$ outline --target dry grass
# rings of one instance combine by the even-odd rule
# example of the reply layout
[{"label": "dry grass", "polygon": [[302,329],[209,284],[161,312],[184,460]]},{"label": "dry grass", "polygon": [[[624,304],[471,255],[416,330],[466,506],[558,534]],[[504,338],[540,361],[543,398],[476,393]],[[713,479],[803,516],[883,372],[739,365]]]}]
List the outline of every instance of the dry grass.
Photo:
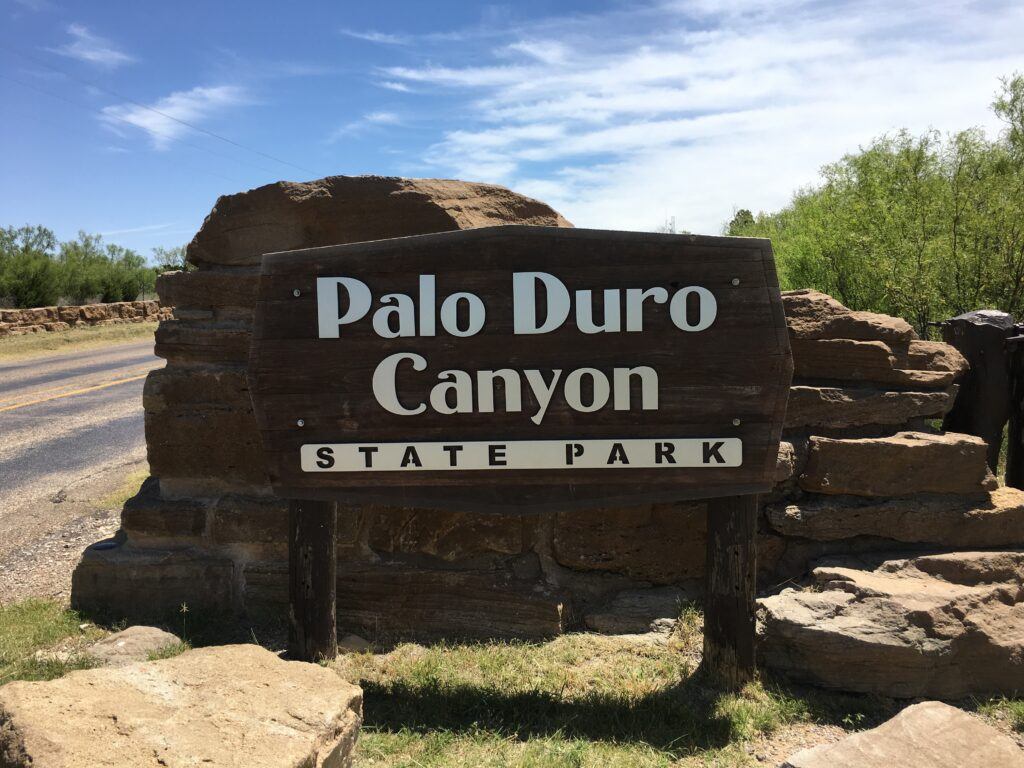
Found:
[{"label": "dry grass", "polygon": [[47,355],[61,352],[65,350],[108,346],[153,336],[157,324],[153,322],[142,322],[103,326],[87,327],[57,332],[33,333],[15,336],[10,336],[0,339],[0,360],[5,360]]}]

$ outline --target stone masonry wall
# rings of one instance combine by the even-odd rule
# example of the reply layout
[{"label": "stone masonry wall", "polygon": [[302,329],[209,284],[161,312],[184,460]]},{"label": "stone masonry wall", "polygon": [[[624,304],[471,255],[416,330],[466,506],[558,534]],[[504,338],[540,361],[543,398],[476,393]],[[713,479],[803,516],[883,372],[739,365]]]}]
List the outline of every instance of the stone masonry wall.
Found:
[{"label": "stone masonry wall", "polygon": [[0,309],[0,338],[30,333],[64,331],[78,327],[108,325],[166,320],[171,318],[171,309],[154,300],[99,304],[58,306],[24,309]]},{"label": "stone masonry wall", "polygon": [[[149,373],[144,396],[151,477],[124,507],[119,537],[88,549],[75,575],[73,601],[80,608],[133,616],[173,609],[183,602],[207,609],[285,615],[287,595],[287,506],[269,493],[246,385],[245,370],[259,259],[264,252],[501,223],[571,226],[551,208],[498,187],[451,181],[332,177],[307,184],[277,184],[220,199],[187,251],[198,272],[164,274],[158,285],[162,302],[176,308],[157,330],[157,353],[169,360],[166,368]],[[919,340],[908,324],[896,318],[851,311],[823,293],[797,290],[784,295],[795,359],[795,375],[774,492],[765,498],[759,545],[760,580],[766,589],[803,575],[809,562],[828,553],[951,546],[994,547],[1024,540],[1024,493],[995,486],[979,438],[934,432],[929,423],[951,408],[966,361],[946,344]],[[689,503],[509,516],[369,506],[344,511],[339,522],[338,624],[346,630],[431,636],[547,636],[582,626],[605,631],[639,630],[684,597],[699,597],[704,564],[705,505]]]}]

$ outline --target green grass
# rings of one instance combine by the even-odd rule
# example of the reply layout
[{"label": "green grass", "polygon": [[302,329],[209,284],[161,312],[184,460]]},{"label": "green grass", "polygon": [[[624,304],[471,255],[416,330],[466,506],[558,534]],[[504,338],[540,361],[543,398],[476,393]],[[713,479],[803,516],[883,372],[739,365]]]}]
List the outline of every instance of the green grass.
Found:
[{"label": "green grass", "polygon": [[153,337],[157,325],[154,321],[113,325],[78,328],[66,331],[33,333],[0,338],[0,360],[47,355],[71,349],[107,346]]},{"label": "green grass", "polygon": [[150,652],[147,656],[147,661],[158,661],[175,657],[193,648],[190,643],[186,641],[181,642],[173,643],[162,648],[156,651]]},{"label": "green grass", "polygon": [[[64,609],[53,602],[33,599],[7,606],[0,606],[0,685],[16,680],[47,680],[57,678],[71,670],[91,667],[91,661],[79,652],[85,643],[98,639],[104,633],[91,625],[84,630],[80,628],[82,620],[75,612]],[[70,653],[66,661],[50,658],[38,660],[35,656],[36,651],[53,648],[55,646]]]},{"label": "green grass", "polygon": [[1014,731],[1024,733],[1024,698],[1012,698],[1002,697],[979,704],[978,711],[982,714],[990,718],[1007,722]]},{"label": "green grass", "polygon": [[[683,605],[678,632],[662,643],[645,638],[571,634],[546,642],[402,643],[386,653],[346,654],[330,664],[344,676],[363,687],[365,722],[358,744],[358,765],[367,768],[454,768],[467,765],[509,768],[642,768],[716,766],[723,768],[758,765],[750,745],[801,724],[824,723],[850,730],[872,727],[895,713],[899,705],[889,700],[788,687],[770,680],[754,682],[735,694],[708,689],[692,667],[701,643],[701,613],[694,605]],[[91,625],[82,630],[80,616],[49,601],[33,600],[0,608],[0,682],[50,679],[89,665],[83,649],[107,631]],[[204,643],[267,641],[267,636],[207,622],[189,611],[176,617],[188,625],[177,628],[187,640],[150,655],[151,660],[169,658]],[[36,650],[66,651],[67,661],[36,659]]]},{"label": "green grass", "polygon": [[584,634],[568,635],[545,643],[403,644],[384,655],[356,654],[343,657],[336,665],[346,677],[364,688],[365,722],[358,746],[360,766],[442,768],[465,765],[494,766],[633,766],[706,765],[736,766],[757,764],[743,745],[797,723],[827,722],[849,729],[874,726],[892,711],[891,702],[862,697],[791,691],[772,683],[754,683],[735,694],[706,689],[685,659],[693,650],[693,636],[685,630],[666,644]]}]

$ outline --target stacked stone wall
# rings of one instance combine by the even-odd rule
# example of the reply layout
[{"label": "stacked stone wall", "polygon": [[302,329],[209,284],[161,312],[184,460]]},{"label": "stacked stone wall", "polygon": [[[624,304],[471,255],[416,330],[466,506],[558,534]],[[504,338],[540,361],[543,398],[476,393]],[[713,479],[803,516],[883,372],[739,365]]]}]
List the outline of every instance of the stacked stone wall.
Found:
[{"label": "stacked stone wall", "polygon": [[[270,495],[245,375],[259,259],[264,252],[500,223],[571,226],[549,207],[497,187],[442,181],[335,177],[308,184],[279,184],[220,199],[187,251],[198,271],[163,275],[157,283],[162,302],[176,309],[157,329],[157,351],[169,364],[148,376],[144,398],[151,477],[125,506],[118,540],[87,552],[75,576],[73,600],[80,608],[101,608],[128,615],[174,608],[182,602],[218,610],[285,615],[287,592],[287,506]],[[996,486],[985,464],[983,442],[968,436],[937,433],[932,424],[951,408],[966,362],[952,347],[920,339],[901,319],[849,310],[825,294],[800,290],[784,296],[796,368],[774,491],[763,499],[758,568],[765,590],[803,575],[813,560],[827,554],[948,545],[1001,546],[1024,539],[1024,494]],[[611,631],[639,628],[682,598],[699,598],[704,566],[705,504],[692,502],[514,516],[370,506],[343,509],[340,515],[338,598],[340,627],[361,632],[459,636],[549,636],[578,626]]]},{"label": "stacked stone wall", "polygon": [[170,319],[172,310],[157,300],[43,307],[27,309],[0,309],[0,337],[21,335],[33,333],[65,331],[73,328],[122,324],[148,321],[155,322]]}]

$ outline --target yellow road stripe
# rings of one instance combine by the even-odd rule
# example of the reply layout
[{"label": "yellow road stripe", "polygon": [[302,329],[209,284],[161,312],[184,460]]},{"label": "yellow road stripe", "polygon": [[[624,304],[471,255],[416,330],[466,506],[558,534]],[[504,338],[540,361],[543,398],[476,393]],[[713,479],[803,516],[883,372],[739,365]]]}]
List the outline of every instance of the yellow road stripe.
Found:
[{"label": "yellow road stripe", "polygon": [[145,378],[149,372],[143,374],[127,378],[112,381],[64,393],[4,407],[0,407],[0,412],[9,411],[54,400],[94,391],[125,383],[139,380]]},{"label": "yellow road stripe", "polygon": [[[37,401],[38,396],[55,392],[61,392],[77,386],[73,381],[59,386],[42,389],[31,390],[25,394],[16,396],[9,400],[5,401],[0,401],[0,410],[3,410],[6,406],[20,404],[19,401],[25,398],[33,398],[33,402]],[[122,373],[127,374],[133,374],[147,372],[159,366],[158,364],[154,366],[139,366],[123,370]],[[76,379],[95,379],[98,375],[94,373],[73,377]]]}]

